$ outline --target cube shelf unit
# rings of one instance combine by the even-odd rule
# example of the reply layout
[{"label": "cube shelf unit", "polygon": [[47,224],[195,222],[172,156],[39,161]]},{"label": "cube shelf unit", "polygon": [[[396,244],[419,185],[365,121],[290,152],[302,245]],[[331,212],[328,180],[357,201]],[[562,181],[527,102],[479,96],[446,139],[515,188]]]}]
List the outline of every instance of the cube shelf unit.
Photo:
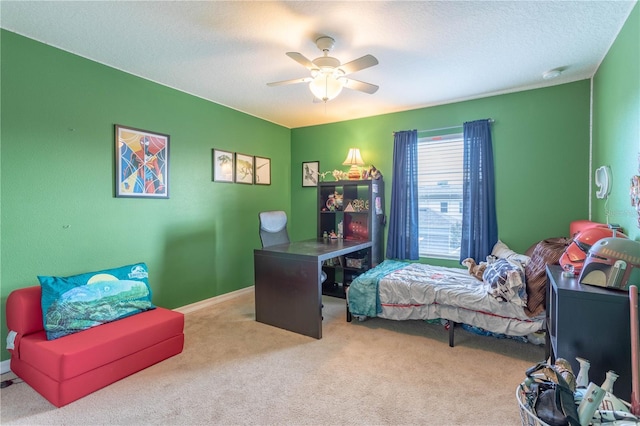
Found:
[{"label": "cube shelf unit", "polygon": [[[382,262],[384,258],[383,249],[384,236],[383,231],[386,219],[384,213],[384,183],[382,179],[376,180],[344,180],[329,182],[320,182],[318,186],[317,205],[317,237],[324,238],[325,232],[328,236],[333,232],[338,235],[342,222],[342,236],[345,240],[368,241],[373,243],[371,248],[342,257],[332,259],[323,265],[323,271],[327,274],[327,278],[323,285],[323,294],[342,298],[346,298],[346,289],[354,278],[370,268]],[[337,202],[341,197],[343,202]]]}]

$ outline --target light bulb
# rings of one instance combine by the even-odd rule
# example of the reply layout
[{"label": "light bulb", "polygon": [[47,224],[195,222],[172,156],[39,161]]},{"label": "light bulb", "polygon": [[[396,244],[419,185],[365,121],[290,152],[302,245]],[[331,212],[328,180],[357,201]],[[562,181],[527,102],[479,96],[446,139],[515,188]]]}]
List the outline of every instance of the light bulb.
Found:
[{"label": "light bulb", "polygon": [[309,88],[315,97],[325,102],[333,99],[339,95],[343,87],[342,81],[334,77],[332,72],[321,71],[309,84]]}]

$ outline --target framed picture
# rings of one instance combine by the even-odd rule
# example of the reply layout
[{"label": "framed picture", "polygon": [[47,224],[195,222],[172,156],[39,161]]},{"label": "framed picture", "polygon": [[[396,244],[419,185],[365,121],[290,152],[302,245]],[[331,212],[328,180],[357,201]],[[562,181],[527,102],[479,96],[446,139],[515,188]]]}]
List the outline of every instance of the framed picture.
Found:
[{"label": "framed picture", "polygon": [[311,162],[302,162],[302,187],[317,187],[318,181],[319,161],[315,161]]},{"label": "framed picture", "polygon": [[255,171],[254,176],[256,185],[271,185],[271,159],[257,156],[254,156]]},{"label": "framed picture", "polygon": [[212,180],[216,182],[228,182],[232,183],[234,180],[234,153],[229,151],[219,150],[214,148],[212,151],[212,163],[213,167],[212,174]]},{"label": "framed picture", "polygon": [[252,156],[236,153],[235,156],[235,182],[238,183],[249,184],[253,184],[254,161],[254,157]]},{"label": "framed picture", "polygon": [[115,124],[115,150],[116,178],[115,193],[116,197],[165,198],[169,198],[169,135],[123,126]]}]

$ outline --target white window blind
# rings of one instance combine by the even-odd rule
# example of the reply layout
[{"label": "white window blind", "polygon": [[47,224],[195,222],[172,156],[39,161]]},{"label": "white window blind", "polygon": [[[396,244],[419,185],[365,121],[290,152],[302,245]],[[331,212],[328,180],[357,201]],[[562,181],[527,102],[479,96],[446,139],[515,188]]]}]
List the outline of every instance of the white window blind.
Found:
[{"label": "white window blind", "polygon": [[426,257],[448,259],[459,259],[461,238],[462,218],[463,141],[463,134],[452,134],[418,139],[418,172],[419,224],[419,256]]}]

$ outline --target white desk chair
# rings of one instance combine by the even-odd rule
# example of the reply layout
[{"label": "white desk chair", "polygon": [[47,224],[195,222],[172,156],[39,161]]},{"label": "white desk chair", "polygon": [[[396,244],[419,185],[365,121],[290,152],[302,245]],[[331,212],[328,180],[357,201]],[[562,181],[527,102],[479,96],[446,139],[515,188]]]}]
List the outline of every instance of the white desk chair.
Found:
[{"label": "white desk chair", "polygon": [[[262,246],[263,248],[275,245],[288,243],[290,242],[287,230],[287,216],[285,211],[265,211],[259,213],[260,231],[259,230]],[[326,272],[322,271],[321,274],[321,283],[323,283],[327,278]]]},{"label": "white desk chair", "polygon": [[268,247],[274,245],[289,243],[290,242],[286,226],[287,224],[287,214],[283,211],[267,211],[259,213],[260,229],[260,235],[262,247]]}]

